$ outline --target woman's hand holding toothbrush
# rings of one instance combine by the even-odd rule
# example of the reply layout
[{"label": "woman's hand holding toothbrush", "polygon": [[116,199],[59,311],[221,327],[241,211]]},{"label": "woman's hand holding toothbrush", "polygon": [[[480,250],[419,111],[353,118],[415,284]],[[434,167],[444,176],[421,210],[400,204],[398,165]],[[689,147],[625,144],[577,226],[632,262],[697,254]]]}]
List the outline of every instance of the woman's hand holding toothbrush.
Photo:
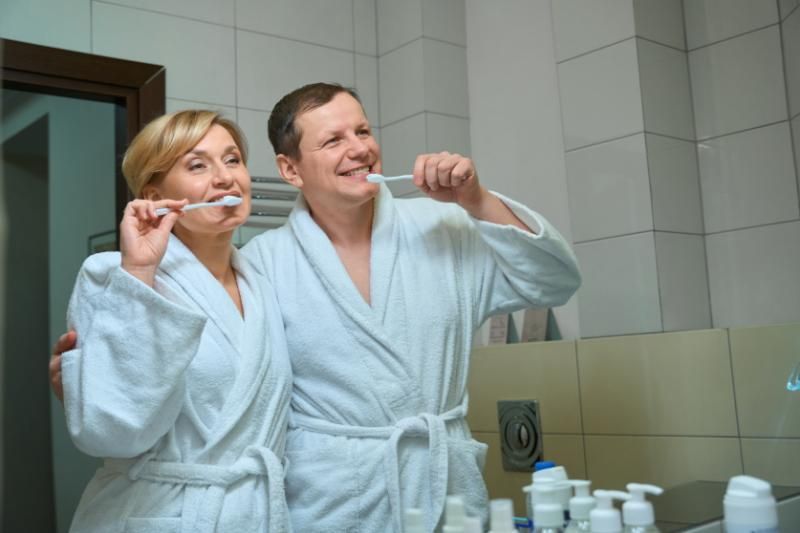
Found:
[{"label": "woman's hand holding toothbrush", "polygon": [[[188,200],[165,200],[153,201],[141,199],[136,199],[127,204],[120,225],[120,244],[122,268],[146,284],[152,286],[154,282],[156,270],[166,251],[170,233],[177,220],[184,213],[179,210],[188,204]],[[155,210],[159,208],[167,208],[171,210],[164,216],[158,216]]]}]

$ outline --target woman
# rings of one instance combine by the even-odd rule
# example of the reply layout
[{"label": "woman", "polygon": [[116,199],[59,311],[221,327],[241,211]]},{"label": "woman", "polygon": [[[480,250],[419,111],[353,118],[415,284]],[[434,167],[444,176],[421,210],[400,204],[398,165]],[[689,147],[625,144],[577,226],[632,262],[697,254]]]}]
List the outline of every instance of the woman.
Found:
[{"label": "woman", "polygon": [[[289,530],[283,484],[283,456],[292,378],[282,325],[273,290],[259,268],[249,263],[231,246],[232,235],[250,213],[250,185],[244,137],[233,123],[210,111],[183,111],[155,119],[134,139],[123,160],[123,173],[137,199],[127,205],[120,227],[121,252],[97,254],[87,259],[80,271],[68,310],[69,325],[78,332],[78,348],[63,354],[62,371],[67,424],[74,442],[84,452],[106,459],[85,490],[72,524],[72,531],[166,532],[189,531],[284,531]],[[217,201],[225,195],[243,199],[239,206],[203,208],[183,213],[179,210],[188,203]],[[156,216],[156,208],[171,208],[164,217]]]}]

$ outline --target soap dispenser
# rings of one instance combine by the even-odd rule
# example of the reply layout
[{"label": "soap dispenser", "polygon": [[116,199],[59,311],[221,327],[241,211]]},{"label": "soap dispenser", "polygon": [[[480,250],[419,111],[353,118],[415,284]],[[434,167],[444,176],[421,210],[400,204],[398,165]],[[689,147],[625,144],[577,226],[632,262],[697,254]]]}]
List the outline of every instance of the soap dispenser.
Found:
[{"label": "soap dispenser", "polygon": [[513,523],[513,504],[511,499],[497,499],[490,502],[490,529],[489,533],[517,533]]},{"label": "soap dispenser", "polygon": [[729,481],[723,502],[724,512],[724,529],[726,533],[779,533],[778,520],[776,501],[772,494],[770,483],[754,477],[742,475],[732,477]]},{"label": "soap dispenser", "polygon": [[626,500],[631,499],[627,492],[605,490],[595,490],[593,494],[596,501],[596,507],[590,513],[591,533],[622,533],[622,523],[620,513],[613,505],[613,500]]},{"label": "soap dispenser", "polygon": [[623,522],[625,526],[624,533],[659,533],[659,529],[655,525],[655,518],[652,504],[645,498],[645,493],[659,495],[663,493],[663,489],[653,485],[629,483],[626,488],[631,498],[622,505]]},{"label": "soap dispenser", "polygon": [[535,533],[563,533],[563,510],[560,504],[554,503],[537,503],[534,508],[534,517]]},{"label": "soap dispenser", "polygon": [[574,489],[576,495],[569,500],[569,506],[570,520],[564,533],[587,533],[591,531],[590,516],[590,512],[595,506],[595,499],[591,496],[590,489],[591,482],[587,480],[570,480],[569,483]]},{"label": "soap dispenser", "polygon": [[465,512],[463,499],[459,496],[448,496],[446,500],[445,523],[442,530],[442,533],[464,533]]},{"label": "soap dispenser", "polygon": [[532,475],[532,483],[522,488],[526,495],[526,513],[527,517],[532,519],[534,507],[536,503],[537,491],[537,487],[541,483],[554,483],[556,490],[554,503],[559,503],[564,510],[564,523],[566,524],[569,520],[568,511],[569,499],[572,494],[572,490],[569,484],[568,475],[566,469],[562,466],[558,466],[551,462],[542,461],[535,464],[535,470]]}]

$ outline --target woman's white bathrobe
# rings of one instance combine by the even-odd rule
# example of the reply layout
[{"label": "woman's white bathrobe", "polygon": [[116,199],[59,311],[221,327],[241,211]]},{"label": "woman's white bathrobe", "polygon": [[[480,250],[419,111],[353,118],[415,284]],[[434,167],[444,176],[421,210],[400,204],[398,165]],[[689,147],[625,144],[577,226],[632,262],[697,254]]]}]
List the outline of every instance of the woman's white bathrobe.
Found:
[{"label": "woman's white bathrobe", "polygon": [[63,354],[62,367],[67,424],[74,442],[83,452],[107,459],[90,482],[75,513],[71,530],[81,532],[280,532],[290,530],[285,498],[283,460],[291,385],[291,374],[283,327],[274,292],[263,272],[234,250],[232,259],[244,309],[243,317],[224,288],[178,239],[171,235],[168,249],[157,273],[154,291],[121,269],[119,253],[91,255],[82,266],[70,303],[68,320],[78,333],[78,348]]},{"label": "woman's white bathrobe", "polygon": [[535,236],[511,227],[473,220],[460,207],[427,199],[394,200],[386,186],[381,186],[374,219],[371,254],[371,306],[361,297],[327,237],[312,218],[301,196],[286,226],[254,238],[242,251],[265,265],[278,294],[293,369],[294,385],[287,449],[289,463],[286,490],[293,525],[296,531],[400,532],[404,508],[423,507],[431,531],[441,516],[446,494],[464,495],[468,512],[485,517],[488,503],[482,473],[487,446],[472,439],[464,418],[467,408],[466,386],[473,333],[488,316],[523,308],[556,306],[565,303],[581,283],[575,258],[567,243],[545,219],[521,205],[500,197],[522,220],[539,233]]}]

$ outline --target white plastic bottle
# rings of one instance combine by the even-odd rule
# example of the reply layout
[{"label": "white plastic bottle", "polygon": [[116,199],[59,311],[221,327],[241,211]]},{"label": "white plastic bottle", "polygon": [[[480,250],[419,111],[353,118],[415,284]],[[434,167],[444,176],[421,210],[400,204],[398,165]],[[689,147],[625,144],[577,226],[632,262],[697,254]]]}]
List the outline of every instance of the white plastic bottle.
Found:
[{"label": "white plastic bottle", "polygon": [[490,529],[489,533],[517,533],[513,521],[513,504],[511,499],[497,499],[490,502]]},{"label": "white plastic bottle", "polygon": [[621,513],[613,505],[613,500],[627,500],[631,497],[625,492],[605,490],[595,490],[593,494],[596,501],[596,507],[590,513],[591,533],[622,533],[622,528]]},{"label": "white plastic bottle", "polygon": [[570,484],[574,489],[576,495],[569,500],[570,521],[564,533],[587,533],[591,531],[590,516],[590,512],[595,506],[595,501],[590,492],[590,488],[591,482],[587,480],[570,480]]},{"label": "white plastic bottle", "polygon": [[771,492],[771,485],[766,481],[746,475],[733,476],[729,481],[723,503],[724,511],[724,529],[726,533],[779,533],[776,501]]},{"label": "white plastic bottle", "polygon": [[446,500],[445,519],[445,525],[443,526],[442,533],[464,533],[465,512],[463,499],[459,496],[448,496]]},{"label": "white plastic bottle", "polygon": [[[566,469],[562,466],[548,466],[537,470],[532,475],[532,483],[522,488],[526,495],[526,516],[532,520],[533,511],[537,501],[538,488],[543,486],[539,484],[548,484],[552,483],[555,491],[551,498],[548,502],[559,503],[565,511],[564,524],[566,524],[569,520],[568,512],[569,500],[572,495],[572,489],[569,483],[568,475]],[[538,469],[540,464],[551,465],[554,463],[542,462],[537,464]]]},{"label": "white plastic bottle", "polygon": [[404,519],[404,533],[425,533],[424,519],[422,511],[417,508],[409,508],[405,510]]},{"label": "white plastic bottle", "polygon": [[563,510],[560,504],[554,503],[537,503],[534,508],[534,517],[535,533],[563,533]]},{"label": "white plastic bottle", "polygon": [[652,485],[630,483],[625,487],[632,498],[623,504],[622,509],[624,528],[624,533],[659,533],[659,529],[655,525],[655,518],[652,504],[646,499],[645,494],[661,495],[664,491],[659,487]]},{"label": "white plastic bottle", "polygon": [[482,525],[480,518],[476,517],[467,516],[464,521],[464,533],[483,533]]}]

